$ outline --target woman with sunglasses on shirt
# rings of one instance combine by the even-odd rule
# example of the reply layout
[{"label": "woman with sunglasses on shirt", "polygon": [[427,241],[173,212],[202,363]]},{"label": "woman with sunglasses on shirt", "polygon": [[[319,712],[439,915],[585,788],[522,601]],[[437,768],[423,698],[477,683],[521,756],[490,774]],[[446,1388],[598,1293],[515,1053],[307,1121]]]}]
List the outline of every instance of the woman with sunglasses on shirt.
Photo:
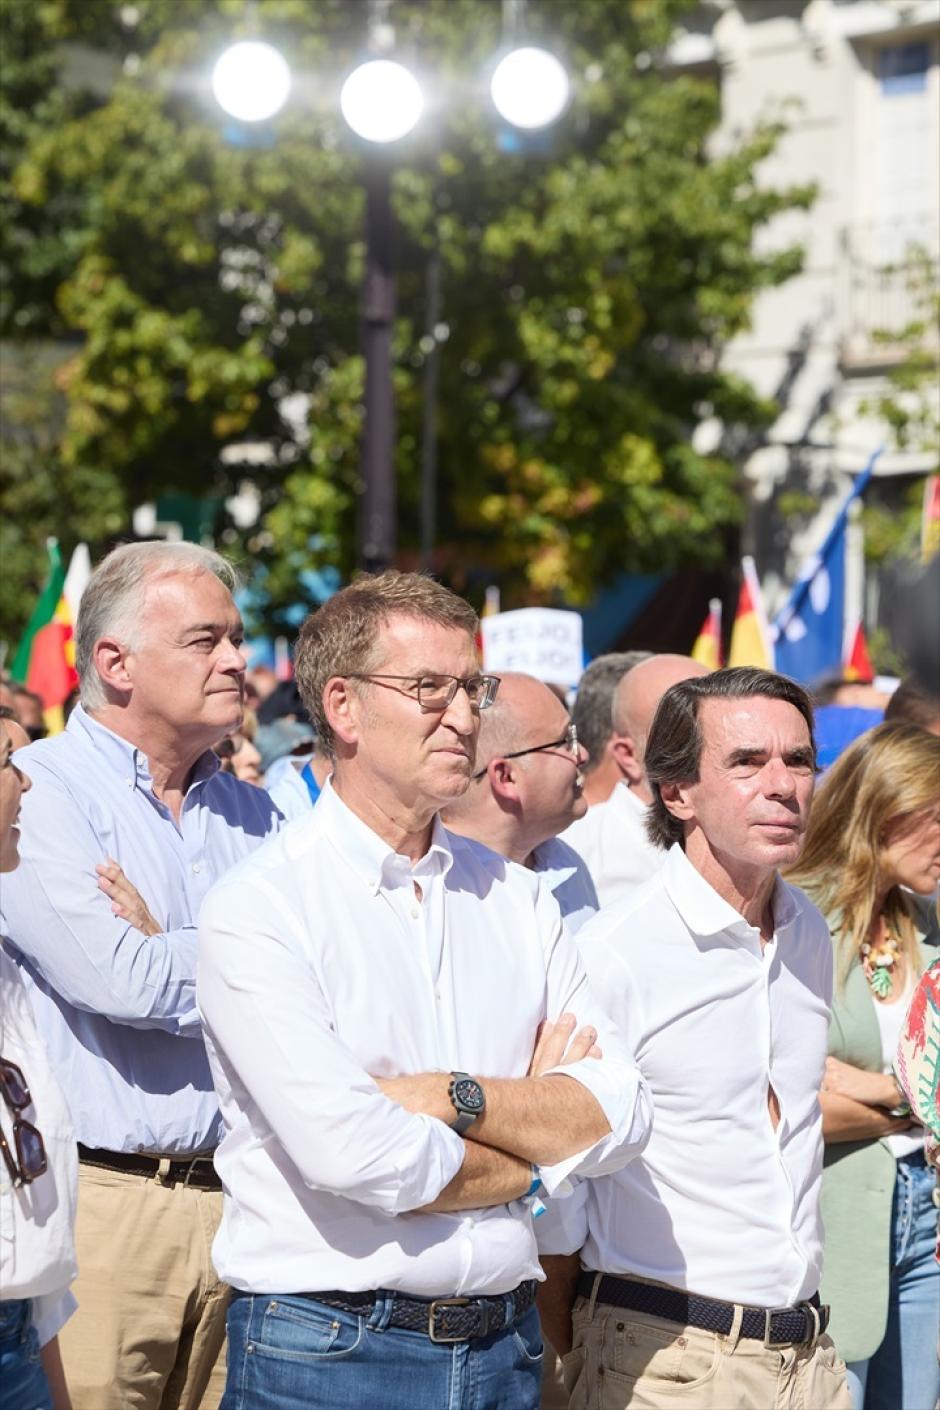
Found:
[{"label": "woman with sunglasses on shirt", "polygon": [[[0,944],[0,1410],[72,1410],[59,1353],[57,1333],[77,1306],[69,1288],[76,1274],[73,1234],[77,1189],[77,1153],[67,1107],[35,1028],[25,989],[16,965]],[[19,864],[17,818],[21,795],[31,784],[11,759],[13,750],[30,742],[21,726],[10,718],[0,718],[0,873],[11,871]]]}]

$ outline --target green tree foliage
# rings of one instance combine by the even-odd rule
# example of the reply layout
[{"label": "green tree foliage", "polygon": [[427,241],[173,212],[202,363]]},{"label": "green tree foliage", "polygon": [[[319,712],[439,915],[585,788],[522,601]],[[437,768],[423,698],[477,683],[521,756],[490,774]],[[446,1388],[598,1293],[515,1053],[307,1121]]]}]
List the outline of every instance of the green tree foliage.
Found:
[{"label": "green tree foliage", "polygon": [[[34,568],[17,558],[0,630],[15,634],[28,607],[45,532],[102,545],[128,524],[133,506],[164,491],[223,497],[248,478],[260,493],[261,517],[247,532],[220,521],[219,541],[253,560],[270,624],[303,595],[297,575],[308,567],[353,568],[363,380],[359,327],[365,156],[341,123],[339,80],[362,54],[370,7],[342,0],[143,0],[4,0],[6,55],[0,104],[7,228],[0,250],[6,286],[0,331],[6,339],[65,339],[55,382],[63,413],[48,425],[34,483],[22,423],[8,506],[29,521]],[[669,74],[663,55],[685,0],[529,0],[527,33],[564,50],[576,87],[569,111],[548,137],[508,141],[485,96],[481,74],[500,42],[500,6],[490,0],[395,0],[388,11],[400,50],[429,76],[431,112],[395,155],[393,185],[399,279],[395,347],[400,552],[404,564],[416,561],[427,261],[436,246],[442,269],[438,572],[474,597],[499,580],[506,602],[583,600],[620,572],[716,560],[740,512],[736,466],[725,456],[694,451],[691,431],[704,415],[753,432],[772,420],[774,407],[719,367],[722,346],[747,325],[753,296],[799,269],[799,249],[755,254],[754,236],[779,212],[810,203],[809,188],[767,189],[758,176],[782,129],[769,119],[730,149],[710,150],[720,105],[714,82]],[[298,97],[251,146],[227,128],[208,91],[207,72],[226,42],[259,32],[290,56]],[[270,447],[266,465],[238,452],[247,443]]]}]

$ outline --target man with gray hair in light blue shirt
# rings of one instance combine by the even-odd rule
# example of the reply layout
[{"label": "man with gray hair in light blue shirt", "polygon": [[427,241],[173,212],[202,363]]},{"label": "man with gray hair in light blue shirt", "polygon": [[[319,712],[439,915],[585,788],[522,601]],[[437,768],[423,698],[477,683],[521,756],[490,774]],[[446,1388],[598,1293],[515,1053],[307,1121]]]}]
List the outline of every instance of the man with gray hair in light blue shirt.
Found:
[{"label": "man with gray hair in light blue shirt", "polygon": [[25,972],[39,1028],[68,1098],[79,1144],[80,1195],[77,1231],[79,1310],[61,1339],[74,1410],[112,1410],[212,1406],[221,1391],[223,1376],[211,1377],[223,1343],[227,1291],[212,1274],[209,1250],[221,1212],[221,1187],[211,1159],[219,1136],[219,1116],[195,1002],[197,911],[209,886],[278,828],[281,816],[267,794],[221,771],[211,748],[240,724],[244,702],[245,664],[233,569],[220,555],[195,545],[152,542],[119,546],[100,563],[82,597],[76,631],[76,661],[82,696],[63,733],[32,745],[17,755],[34,782],[22,805],[21,868],[4,881],[1,912],[4,941]]}]

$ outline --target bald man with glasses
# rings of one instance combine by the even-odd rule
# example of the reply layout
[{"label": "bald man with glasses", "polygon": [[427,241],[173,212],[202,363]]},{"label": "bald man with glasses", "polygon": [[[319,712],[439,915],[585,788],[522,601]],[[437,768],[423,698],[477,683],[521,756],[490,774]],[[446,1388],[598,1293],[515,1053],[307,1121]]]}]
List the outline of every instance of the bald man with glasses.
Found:
[{"label": "bald man with glasses", "polygon": [[496,701],[481,718],[476,765],[468,790],[441,813],[448,829],[475,840],[542,876],[555,898],[570,934],[580,928],[598,909],[597,896],[588,869],[578,853],[557,835],[585,814],[587,805],[583,795],[583,770],[587,757],[565,706],[548,686],[528,674],[503,672]]},{"label": "bald man with glasses", "polygon": [[297,682],[334,770],[315,809],[213,891],[201,913],[198,997],[226,1132],[216,1159],[225,1190],[223,1223],[213,1251],[216,1265],[233,1288],[225,1410],[536,1410],[543,1352],[534,1296],[540,1269],[533,1225],[535,1196],[563,1197],[571,1175],[586,1178],[619,1168],[644,1146],[651,1123],[645,1085],[611,1025],[600,1023],[555,900],[536,875],[444,827],[438,815],[470,786],[481,719],[494,703],[501,682],[478,671],[473,610],[431,579],[392,572],[358,580],[319,609],[302,628],[296,659]]}]

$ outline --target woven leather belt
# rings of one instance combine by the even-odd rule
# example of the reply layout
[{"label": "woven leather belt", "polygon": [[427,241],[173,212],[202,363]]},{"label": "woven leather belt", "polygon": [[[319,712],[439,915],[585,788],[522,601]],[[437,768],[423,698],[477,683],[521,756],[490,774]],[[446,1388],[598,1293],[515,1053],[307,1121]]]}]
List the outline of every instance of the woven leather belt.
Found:
[{"label": "woven leather belt", "polygon": [[[736,1305],[612,1275],[602,1275],[595,1300],[615,1307],[647,1313],[684,1326],[691,1326],[726,1335],[731,1333]],[[814,1342],[829,1324],[829,1307],[820,1303],[817,1293],[812,1298],[795,1306],[772,1308],[744,1307],[740,1335],[746,1338],[760,1340],[768,1348]],[[577,1284],[577,1294],[589,1299],[593,1293],[596,1274],[582,1271]]]},{"label": "woven leather belt", "polygon": [[117,1152],[88,1147],[78,1143],[78,1157],[81,1164],[139,1176],[150,1179],[158,1179],[169,1188],[179,1184],[205,1190],[221,1191],[222,1185],[213,1165],[211,1153],[189,1157],[163,1159],[142,1154]]},{"label": "woven leather belt", "polygon": [[[455,1297],[420,1299],[395,1293],[388,1326],[423,1333],[436,1343],[453,1343],[471,1340],[504,1330],[512,1325],[534,1305],[537,1283],[533,1280],[521,1283],[511,1294],[473,1298]],[[372,1291],[353,1293],[332,1291],[299,1294],[304,1297],[354,1315],[367,1316],[372,1312],[379,1294]]]}]

